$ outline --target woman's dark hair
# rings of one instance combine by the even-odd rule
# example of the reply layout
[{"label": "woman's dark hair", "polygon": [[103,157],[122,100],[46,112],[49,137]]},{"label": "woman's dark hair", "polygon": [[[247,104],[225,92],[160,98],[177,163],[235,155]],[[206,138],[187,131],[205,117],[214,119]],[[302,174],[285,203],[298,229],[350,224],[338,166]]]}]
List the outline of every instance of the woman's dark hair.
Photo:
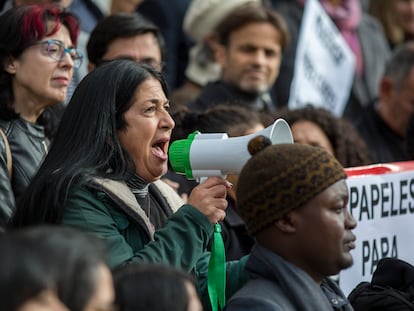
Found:
[{"label": "woman's dark hair", "polygon": [[141,265],[131,264],[114,271],[115,297],[115,304],[119,307],[119,311],[151,310],[152,311],[188,311],[189,297],[186,283],[194,284],[190,276],[172,267],[155,264],[147,264]]},{"label": "woman's dark hair", "polygon": [[230,103],[222,103],[203,112],[192,112],[186,107],[181,108],[174,112],[172,116],[176,124],[173,134],[173,140],[187,138],[187,135],[197,130],[203,133],[226,133],[231,137],[244,135],[247,131],[256,126],[262,124],[259,114],[243,106],[228,104]]},{"label": "woman's dark hair", "polygon": [[5,234],[0,234],[0,251],[1,255],[0,264],[0,300],[3,309],[13,311],[28,300],[39,295],[42,291],[53,288],[54,282],[52,275],[47,273],[44,265],[39,264],[39,262],[33,258],[30,249],[25,248]]},{"label": "woman's dark hair", "polygon": [[222,104],[211,108],[200,114],[198,116],[196,124],[199,130],[206,133],[225,132],[230,136],[239,136],[244,135],[247,131],[256,126],[261,124],[259,116],[257,113],[245,107],[241,106],[226,104]]},{"label": "woman's dark hair", "polygon": [[373,163],[370,153],[366,144],[352,125],[346,119],[335,117],[329,110],[308,105],[306,107],[291,110],[287,108],[282,109],[276,113],[276,117],[285,119],[291,127],[296,121],[310,121],[318,125],[329,139],[334,151],[334,155],[343,167],[351,167],[365,165]]},{"label": "woman's dark hair", "polygon": [[119,59],[105,64],[88,74],[77,87],[62,117],[57,134],[43,163],[32,180],[27,190],[18,203],[16,212],[12,219],[12,226],[21,226],[44,223],[56,223],[60,222],[68,192],[71,187],[82,187],[95,177],[109,178],[115,180],[123,180],[128,172],[134,169],[134,163],[120,144],[117,133],[126,129],[127,125],[124,116],[133,103],[133,98],[137,89],[142,83],[151,78],[155,79],[160,82],[163,92],[168,93],[165,81],[161,74],[149,65],[139,64],[131,60]]},{"label": "woman's dark hair", "polygon": [[95,291],[98,282],[97,275],[99,264],[105,264],[106,256],[103,245],[98,239],[80,232],[75,229],[61,226],[41,226],[6,232],[0,238],[1,261],[0,270],[0,298],[4,310],[14,310],[31,298],[35,297],[45,290],[54,290],[60,300],[72,311],[82,311],[89,302]]},{"label": "woman's dark hair", "polygon": [[[5,120],[10,120],[18,117],[18,113],[16,113],[13,106],[14,96],[12,88],[12,75],[6,71],[4,67],[10,57],[18,58],[30,46],[47,36],[52,35],[58,31],[62,25],[66,26],[69,32],[72,41],[76,46],[78,35],[80,30],[77,18],[69,12],[62,11],[53,6],[47,6],[32,5],[28,6],[18,6],[10,9],[0,16],[0,61],[1,65],[0,72],[0,117]],[[45,127],[45,131],[48,137],[52,137],[55,124],[49,124],[54,116],[47,108],[44,113],[38,118],[37,122]],[[48,22],[55,22],[53,27],[48,26]]]}]

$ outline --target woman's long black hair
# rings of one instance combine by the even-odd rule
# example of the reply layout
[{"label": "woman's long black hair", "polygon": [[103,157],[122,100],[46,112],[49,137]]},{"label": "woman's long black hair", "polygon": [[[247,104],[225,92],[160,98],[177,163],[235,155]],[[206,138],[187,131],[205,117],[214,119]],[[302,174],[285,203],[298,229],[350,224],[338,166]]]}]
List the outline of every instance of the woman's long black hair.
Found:
[{"label": "woman's long black hair", "polygon": [[148,65],[140,64],[130,60],[123,59],[109,62],[96,69],[85,77],[77,87],[64,113],[57,133],[50,150],[39,170],[32,180],[25,194],[17,204],[17,209],[11,221],[11,226],[16,227],[45,223],[59,223],[62,215],[65,202],[70,188],[74,186],[80,187],[86,184],[91,178],[100,177],[120,180],[124,178],[128,170],[133,169],[133,162],[124,150],[119,142],[117,132],[125,130],[127,125],[123,114],[130,108],[134,94],[142,83],[150,78],[154,78],[160,81],[163,90],[167,95],[167,88],[164,79],[160,73]]}]

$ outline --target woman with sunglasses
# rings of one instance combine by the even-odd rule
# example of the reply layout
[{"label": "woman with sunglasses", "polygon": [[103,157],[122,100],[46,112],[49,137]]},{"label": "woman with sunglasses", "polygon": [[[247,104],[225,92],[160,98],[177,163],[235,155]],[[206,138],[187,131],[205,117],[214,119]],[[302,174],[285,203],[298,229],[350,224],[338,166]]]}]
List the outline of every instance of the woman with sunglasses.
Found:
[{"label": "woman with sunglasses", "polygon": [[4,135],[0,135],[0,229],[6,224],[14,210],[16,201],[24,191],[45,155],[57,121],[56,117],[50,107],[55,106],[65,100],[69,83],[72,78],[73,68],[81,65],[82,57],[75,48],[79,31],[78,20],[71,14],[60,10],[54,7],[43,7],[35,5],[12,8],[0,16],[0,61],[1,65],[0,74],[0,128]]}]

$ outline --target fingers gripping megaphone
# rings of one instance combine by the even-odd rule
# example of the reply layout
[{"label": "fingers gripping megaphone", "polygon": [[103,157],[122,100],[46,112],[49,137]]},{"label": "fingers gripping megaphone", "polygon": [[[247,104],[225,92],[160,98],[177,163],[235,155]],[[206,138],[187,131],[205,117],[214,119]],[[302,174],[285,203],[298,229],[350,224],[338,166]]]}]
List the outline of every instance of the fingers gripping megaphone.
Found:
[{"label": "fingers gripping megaphone", "polygon": [[255,137],[261,135],[269,138],[272,144],[293,143],[293,137],[289,126],[285,120],[281,119],[277,119],[273,124],[261,131],[248,135],[229,138],[226,133],[213,133],[203,134],[197,131],[189,135],[187,139],[178,140],[172,143],[169,150],[169,157],[171,166],[176,173],[185,174],[188,179],[196,179],[211,176],[220,176],[224,178],[228,174],[239,174],[243,166],[251,156],[248,150],[249,141]]}]

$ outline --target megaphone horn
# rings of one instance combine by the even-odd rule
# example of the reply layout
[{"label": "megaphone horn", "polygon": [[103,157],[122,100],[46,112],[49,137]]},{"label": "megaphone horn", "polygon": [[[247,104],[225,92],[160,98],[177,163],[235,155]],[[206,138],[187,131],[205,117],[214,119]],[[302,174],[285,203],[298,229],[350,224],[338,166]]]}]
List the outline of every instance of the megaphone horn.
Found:
[{"label": "megaphone horn", "polygon": [[248,144],[251,139],[257,136],[262,135],[269,138],[272,144],[293,143],[293,137],[288,123],[282,119],[277,119],[274,123],[261,131],[248,135],[229,138],[226,133],[209,133],[203,134],[197,131],[189,135],[187,139],[178,140],[172,143],[169,150],[169,155],[170,163],[174,171],[180,174],[185,174],[188,179],[197,179],[202,177],[215,176],[220,176],[224,178],[228,174],[239,174],[243,166],[251,156],[248,150]]}]

